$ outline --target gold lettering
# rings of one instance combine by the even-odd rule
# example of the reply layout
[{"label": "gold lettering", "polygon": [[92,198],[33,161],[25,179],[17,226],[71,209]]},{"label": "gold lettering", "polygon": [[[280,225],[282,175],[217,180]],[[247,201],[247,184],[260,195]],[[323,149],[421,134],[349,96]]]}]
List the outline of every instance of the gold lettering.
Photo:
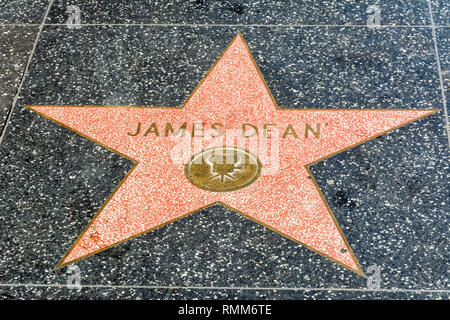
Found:
[{"label": "gold lettering", "polygon": [[[248,123],[244,123],[242,126],[242,137],[247,138],[251,137],[257,134],[258,132],[258,131],[257,127],[253,125]],[[254,131],[253,134],[252,134],[248,136],[246,134],[246,130],[247,126],[248,126],[252,127]]]},{"label": "gold lettering", "polygon": [[[203,126],[206,124],[203,122],[201,123],[193,123],[192,130],[192,137],[203,137]],[[196,135],[196,131],[200,131],[199,130],[201,131],[201,135]],[[196,125],[201,125],[201,127],[199,128],[196,127]]]},{"label": "gold lettering", "polygon": [[272,126],[276,126],[276,124],[264,124],[264,128],[263,133],[264,138],[272,139],[270,138],[272,138],[270,134],[272,132],[274,132],[269,128],[267,127]]},{"label": "gold lettering", "polygon": [[214,123],[211,127],[213,131],[214,129],[217,133],[217,135],[210,135],[213,137],[218,137],[222,136],[222,132],[218,129],[217,128],[218,126],[223,127],[223,124],[219,123]]}]

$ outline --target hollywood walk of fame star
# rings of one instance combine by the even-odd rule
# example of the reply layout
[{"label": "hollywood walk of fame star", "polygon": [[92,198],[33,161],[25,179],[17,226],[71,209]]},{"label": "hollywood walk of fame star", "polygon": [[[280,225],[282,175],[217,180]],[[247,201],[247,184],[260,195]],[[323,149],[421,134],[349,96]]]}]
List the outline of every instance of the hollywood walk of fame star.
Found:
[{"label": "hollywood walk of fame star", "polygon": [[[58,264],[57,267],[62,267],[179,219],[214,204],[219,203],[361,275],[365,275],[309,169],[312,164],[392,130],[436,112],[432,110],[381,109],[377,110],[319,109],[279,109],[241,34],[238,34],[232,41],[182,107],[69,106],[27,106],[32,110],[53,121],[133,161],[136,163]],[[209,153],[209,166],[200,167],[193,164],[194,152],[190,164],[172,161],[171,153],[177,142],[173,136],[183,137],[180,133],[184,123],[200,122],[216,129],[221,135],[229,129],[239,129],[244,124],[251,124],[252,128],[266,128],[283,127],[279,138],[279,163],[276,172],[266,173],[264,164],[259,163],[257,148],[251,146],[245,150],[229,145]],[[216,163],[218,153],[224,153],[236,149],[241,154],[234,158],[237,163],[224,167]],[[217,189],[221,183],[234,184],[230,189]],[[196,176],[199,172],[210,178],[203,181]],[[188,136],[194,136],[198,127],[194,127]],[[146,124],[145,134],[138,131]],[[206,147],[201,155],[208,152]]]}]

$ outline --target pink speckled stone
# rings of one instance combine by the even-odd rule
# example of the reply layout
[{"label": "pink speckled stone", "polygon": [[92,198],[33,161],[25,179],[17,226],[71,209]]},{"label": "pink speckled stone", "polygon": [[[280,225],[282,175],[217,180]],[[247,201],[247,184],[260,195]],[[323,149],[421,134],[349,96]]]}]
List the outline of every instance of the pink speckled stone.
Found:
[{"label": "pink speckled stone", "polygon": [[[311,179],[306,165],[329,156],[415,120],[435,112],[434,110],[308,110],[278,109],[260,74],[242,37],[238,35],[200,85],[182,108],[63,106],[31,106],[32,110],[134,160],[137,164],[107,202],[62,260],[59,266],[68,264],[177,219],[212,203],[219,202],[337,262],[353,271],[362,274],[361,269],[313,179]],[[288,124],[293,124],[299,138],[291,136],[279,140],[279,164],[268,172],[264,162],[261,176],[253,183],[242,189],[229,192],[211,192],[196,187],[185,178],[183,162],[173,160],[171,153],[181,140],[164,137],[165,122],[170,122],[176,130],[184,122],[188,122],[188,128],[194,122],[205,122],[208,129],[215,122],[224,124],[223,131],[230,129],[240,130],[243,123],[251,123],[262,130],[264,124],[277,124],[281,135]],[[145,131],[152,122],[157,123],[160,136],[154,134],[131,136],[127,132],[135,132],[139,121]],[[303,136],[305,124],[311,124],[314,129],[317,123],[321,124],[321,138]],[[221,140],[205,142],[200,148],[224,144]],[[257,146],[248,145],[247,149],[258,156],[259,152]],[[187,158],[199,150],[191,150]]]}]

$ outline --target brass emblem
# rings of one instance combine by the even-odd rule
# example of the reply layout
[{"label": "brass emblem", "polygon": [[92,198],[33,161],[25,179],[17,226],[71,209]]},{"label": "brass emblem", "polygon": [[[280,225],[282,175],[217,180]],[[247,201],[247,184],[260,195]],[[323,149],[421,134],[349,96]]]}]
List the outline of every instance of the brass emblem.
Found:
[{"label": "brass emblem", "polygon": [[206,149],[194,155],[191,159],[185,166],[185,175],[192,184],[202,189],[217,192],[224,192],[236,190],[243,188],[251,184],[259,177],[261,169],[261,163],[257,157],[250,152],[234,147],[222,146],[224,147],[215,147]]}]

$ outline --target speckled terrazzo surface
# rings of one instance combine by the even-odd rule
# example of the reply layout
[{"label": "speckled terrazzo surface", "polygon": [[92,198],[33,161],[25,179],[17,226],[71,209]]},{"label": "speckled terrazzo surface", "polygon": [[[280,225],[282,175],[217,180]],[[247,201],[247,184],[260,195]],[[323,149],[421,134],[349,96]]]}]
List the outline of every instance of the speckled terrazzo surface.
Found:
[{"label": "speckled terrazzo surface", "polygon": [[[382,21],[387,24],[424,26],[420,27],[388,27],[375,30],[354,26],[306,27],[234,26],[110,26],[109,23],[175,23],[276,24],[341,24],[364,25],[367,2],[359,2],[359,7],[340,1],[309,1],[300,3],[298,11],[281,7],[260,7],[252,3],[224,2],[165,2],[150,15],[143,9],[144,1],[133,1],[132,6],[124,6],[125,2],[89,1],[81,5],[83,23],[104,23],[70,30],[66,26],[48,25],[44,27],[0,149],[0,298],[49,299],[85,298],[94,299],[272,298],[277,299],[449,299],[449,183],[448,144],[435,48],[427,1],[392,1],[383,10]],[[114,105],[179,105],[184,101],[238,31],[243,34],[280,108],[436,108],[442,111],[316,164],[311,169],[363,269],[375,264],[381,269],[381,291],[368,291],[366,279],[269,230],[219,205],[214,206],[76,263],[80,270],[82,289],[67,289],[67,269],[52,269],[131,167],[131,162],[24,108],[29,104]],[[448,95],[449,47],[448,28],[438,27],[436,35],[444,83]],[[67,20],[65,2],[54,1],[47,23],[63,23]],[[435,24],[442,25],[448,18],[445,1],[432,1]],[[20,46],[8,41],[8,52]]]}]

